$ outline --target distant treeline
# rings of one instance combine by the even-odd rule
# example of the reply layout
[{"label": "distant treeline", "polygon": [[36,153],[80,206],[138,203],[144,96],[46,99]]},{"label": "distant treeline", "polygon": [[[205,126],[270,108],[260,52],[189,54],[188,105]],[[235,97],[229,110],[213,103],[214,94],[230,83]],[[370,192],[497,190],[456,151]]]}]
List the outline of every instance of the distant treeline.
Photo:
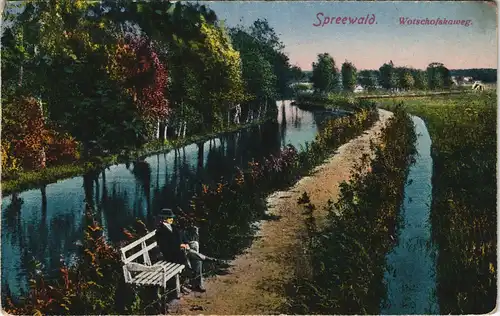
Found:
[{"label": "distant treeline", "polygon": [[[497,82],[497,70],[490,68],[473,68],[471,69],[456,69],[450,70],[451,76],[471,77],[475,80],[479,80],[486,83]],[[312,71],[304,71],[305,77],[310,80],[312,77]],[[377,74],[379,70],[366,70]]]},{"label": "distant treeline", "polygon": [[343,91],[348,92],[354,92],[358,87],[368,91],[373,91],[381,89],[388,91],[430,90],[431,91],[446,89],[450,89],[454,84],[450,71],[444,64],[437,62],[430,63],[425,70],[416,69],[406,66],[396,66],[392,60],[384,64],[377,70],[362,70],[358,71],[356,67],[353,63],[346,60],[338,70],[334,58],[328,53],[318,54],[317,61],[312,64],[312,74],[310,78],[315,93],[326,93]]},{"label": "distant treeline", "polygon": [[484,82],[487,83],[496,82],[497,80],[497,71],[496,69],[488,68],[474,68],[472,69],[460,69],[450,70],[450,72],[452,76],[471,77],[475,80],[479,80]]}]

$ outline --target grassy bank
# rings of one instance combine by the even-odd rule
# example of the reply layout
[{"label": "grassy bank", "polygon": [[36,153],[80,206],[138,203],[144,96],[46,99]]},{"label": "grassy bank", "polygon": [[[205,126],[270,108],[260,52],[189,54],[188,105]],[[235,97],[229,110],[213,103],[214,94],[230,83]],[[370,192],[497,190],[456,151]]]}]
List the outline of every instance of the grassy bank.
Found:
[{"label": "grassy bank", "polygon": [[366,109],[374,109],[374,103],[370,101],[366,100],[360,100],[356,98],[354,94],[341,94],[331,93],[326,95],[316,94],[299,94],[296,98],[296,104],[302,109],[306,110],[329,109],[357,110]]},{"label": "grassy bank", "polygon": [[[398,102],[403,100],[409,111],[425,120],[432,140],[433,174],[433,198],[431,216],[433,238],[439,246],[437,266],[438,296],[441,314],[477,314],[488,313],[495,307],[497,291],[497,262],[496,251],[497,247],[496,180],[496,120],[497,114],[496,95],[493,91],[480,94],[412,99],[397,99]],[[383,100],[381,106],[389,108],[393,106],[393,100]]]},{"label": "grassy bank", "polygon": [[393,93],[373,93],[360,94],[356,95],[357,98],[362,99],[374,99],[383,98],[406,97],[421,97],[441,95],[447,95],[462,94],[473,93],[472,88],[468,89],[440,91],[412,91]]},{"label": "grassy bank", "polygon": [[411,117],[400,108],[394,110],[394,115],[382,131],[381,143],[374,148],[376,155],[370,166],[368,159],[364,159],[363,163],[354,169],[350,181],[341,185],[341,192],[337,202],[324,206],[330,211],[326,228],[317,229],[314,220],[314,212],[315,206],[310,204],[306,191],[298,203],[304,205],[305,212],[310,215],[307,224],[309,237],[300,253],[304,252],[307,257],[306,263],[298,268],[294,283],[289,286],[291,302],[285,312],[289,314],[379,314],[381,301],[386,293],[383,281],[386,264],[385,256],[393,246],[390,236],[395,234],[399,211],[403,201],[404,187],[409,167],[413,160],[416,137]]},{"label": "grassy bank", "polygon": [[2,195],[5,195],[30,189],[56,182],[64,179],[82,175],[88,172],[101,169],[111,165],[143,158],[147,156],[170,151],[194,143],[203,142],[221,135],[233,132],[253,126],[261,124],[273,118],[269,117],[264,119],[240,125],[233,125],[223,130],[200,135],[196,135],[176,140],[168,140],[164,142],[152,142],[146,145],[142,148],[124,155],[112,155],[103,157],[95,156],[89,161],[79,161],[72,164],[64,165],[52,166],[41,170],[21,172],[16,176],[1,182],[1,187]]},{"label": "grassy bank", "polygon": [[404,97],[405,98],[415,98],[439,95],[444,95],[467,94],[473,91],[463,90],[445,91],[410,91],[390,93],[386,91],[379,91],[360,93],[343,93],[315,94],[301,93],[297,95],[296,100],[297,105],[303,109],[307,110],[320,109],[340,109],[349,110],[365,108],[369,108],[374,104],[368,100],[377,99],[388,99]]},{"label": "grassy bank", "polygon": [[[262,218],[266,210],[265,197],[270,192],[291,185],[315,166],[320,163],[339,146],[371,127],[378,118],[378,112],[361,111],[353,116],[329,120],[313,142],[300,151],[289,145],[280,152],[259,161],[252,162],[243,170],[237,170],[233,178],[221,181],[213,186],[202,185],[197,193],[192,197],[191,208],[185,212],[187,216],[178,216],[179,224],[192,220],[200,227],[200,235],[205,236],[201,248],[213,255],[222,257],[248,238],[247,234],[253,232],[249,228],[256,218]],[[32,314],[38,311],[43,314],[158,314],[157,297],[142,289],[134,290],[124,283],[120,268],[119,251],[105,242],[100,225],[95,221],[95,215],[90,209],[87,214],[86,232],[81,258],[77,265],[61,269],[63,283],[58,284],[45,281],[41,275],[33,274],[31,284],[32,289],[25,300],[13,303],[7,298],[3,307],[12,314]],[[144,233],[132,235],[132,240]]]}]

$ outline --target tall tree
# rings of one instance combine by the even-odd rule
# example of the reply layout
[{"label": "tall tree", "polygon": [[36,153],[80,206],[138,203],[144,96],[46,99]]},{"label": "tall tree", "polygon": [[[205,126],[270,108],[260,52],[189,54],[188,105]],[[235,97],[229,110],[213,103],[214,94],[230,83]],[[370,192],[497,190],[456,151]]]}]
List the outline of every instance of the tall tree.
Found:
[{"label": "tall tree", "polygon": [[398,87],[405,90],[409,90],[413,88],[414,86],[415,81],[412,74],[410,69],[406,67],[398,67]]},{"label": "tall tree", "polygon": [[203,101],[206,106],[201,110],[204,120],[204,124],[211,126],[216,126],[223,123],[226,116],[225,113],[234,104],[241,102],[244,97],[244,86],[242,76],[242,66],[239,52],[233,48],[229,37],[223,28],[202,21],[200,32],[204,35],[200,41],[187,43],[197,59],[197,69],[201,77]]},{"label": "tall tree", "polygon": [[432,90],[436,89],[449,88],[452,83],[450,72],[442,63],[433,62],[428,65],[427,70],[427,75],[428,87]]},{"label": "tall tree", "polygon": [[392,62],[391,60],[391,62],[383,64],[379,69],[380,78],[379,79],[380,85],[385,89],[391,89],[395,88],[395,83],[396,79],[394,66]]},{"label": "tall tree", "polygon": [[[207,37],[207,28],[217,28],[217,24],[220,24],[214,11],[209,9],[205,5],[165,1],[148,3],[124,1],[118,2],[106,0],[104,6],[106,10],[99,13],[122,28],[131,31],[139,30],[146,34],[158,48],[157,53],[161,61],[169,65],[168,92],[169,106],[171,110],[168,120],[160,123],[160,137],[162,137],[165,124],[169,127],[167,134],[171,134],[177,127],[177,135],[183,129],[183,134],[193,132],[199,132],[203,129],[212,128],[212,123],[206,123],[224,115],[216,111],[229,107],[224,100],[220,100],[216,109],[212,109],[212,105],[207,103],[207,90],[205,86],[208,68],[214,65],[205,65],[201,55],[211,55],[210,49],[203,52],[198,48],[205,45]],[[190,129],[185,129],[188,124]]]},{"label": "tall tree", "polygon": [[356,67],[350,62],[346,61],[342,64],[341,70],[342,76],[342,82],[343,88],[346,92],[347,91],[353,92],[355,88],[357,80],[357,71]]},{"label": "tall tree", "polygon": [[166,95],[167,82],[168,78],[166,68],[160,60],[155,48],[149,38],[142,36],[127,35],[124,39],[120,39],[114,54],[110,54],[108,70],[111,77],[122,85],[124,90],[132,97],[142,120],[148,127],[148,140],[153,139],[157,126],[158,122],[166,120],[170,112]]},{"label": "tall tree", "polygon": [[414,87],[419,90],[423,90],[427,89],[427,78],[426,71],[413,69],[412,72],[411,70],[414,80]]},{"label": "tall tree", "polygon": [[306,76],[305,75],[301,68],[297,66],[292,66],[290,70],[291,74],[291,79],[295,82],[299,82],[305,79]]},{"label": "tall tree", "polygon": [[265,57],[261,48],[259,40],[251,35],[242,28],[238,27],[231,30],[231,36],[233,45],[240,53],[243,69],[243,77],[246,87],[247,92],[252,100],[262,101],[268,99],[273,99],[276,95],[277,91],[276,90],[277,76],[275,75],[273,66]]},{"label": "tall tree", "polygon": [[250,34],[255,37],[258,42],[265,45],[275,52],[280,51],[284,49],[284,44],[280,40],[274,29],[271,27],[266,19],[257,19],[250,28]]},{"label": "tall tree", "polygon": [[276,90],[279,95],[285,96],[289,90],[288,85],[292,79],[291,72],[291,67],[289,58],[283,51],[284,45],[280,40],[274,29],[269,24],[267,20],[263,19],[257,19],[250,28],[249,32],[258,42],[264,58],[269,61],[274,68],[274,73],[276,76]]},{"label": "tall tree", "polygon": [[373,71],[367,70],[363,70],[359,72],[358,77],[359,84],[365,89],[369,91],[372,91],[376,89],[377,81],[377,76]]},{"label": "tall tree", "polygon": [[319,92],[323,93],[327,93],[333,91],[337,86],[338,74],[333,57],[330,56],[329,53],[318,54],[317,62],[312,64],[313,71],[312,80],[314,89]]}]

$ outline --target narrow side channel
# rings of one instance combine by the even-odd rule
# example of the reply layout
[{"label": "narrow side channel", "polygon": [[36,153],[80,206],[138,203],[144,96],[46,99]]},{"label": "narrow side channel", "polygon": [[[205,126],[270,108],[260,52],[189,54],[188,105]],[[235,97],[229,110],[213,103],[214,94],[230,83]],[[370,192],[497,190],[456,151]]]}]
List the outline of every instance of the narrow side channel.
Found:
[{"label": "narrow side channel", "polygon": [[401,210],[401,226],[398,234],[395,238],[396,246],[387,256],[388,269],[385,274],[384,278],[387,285],[387,299],[381,309],[381,314],[389,315],[408,314],[440,314],[436,296],[436,285],[435,268],[436,251],[431,242],[430,210],[432,198],[432,174],[431,139],[425,124],[421,118],[414,116],[412,118],[415,126],[417,137],[416,147],[418,154],[415,158],[416,162],[410,168],[407,182],[404,193],[405,197],[403,206]]}]

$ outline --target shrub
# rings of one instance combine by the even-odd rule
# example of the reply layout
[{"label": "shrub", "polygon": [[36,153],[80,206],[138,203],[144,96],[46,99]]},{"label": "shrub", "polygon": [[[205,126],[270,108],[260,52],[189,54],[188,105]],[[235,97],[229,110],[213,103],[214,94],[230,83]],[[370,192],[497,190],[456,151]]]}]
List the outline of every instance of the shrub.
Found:
[{"label": "shrub", "polygon": [[16,177],[22,171],[39,170],[44,168],[49,165],[75,162],[79,157],[76,141],[68,135],[61,135],[49,128],[45,122],[40,104],[34,97],[13,97],[3,101],[2,134],[2,163],[3,171],[2,178],[7,179]]},{"label": "shrub", "polygon": [[46,140],[46,148],[47,166],[52,165],[69,164],[78,161],[80,157],[80,154],[78,150],[78,143],[69,135],[61,135],[53,131],[48,133]]},{"label": "shrub", "polygon": [[120,313],[131,309],[134,303],[133,294],[130,298],[132,288],[123,281],[122,265],[118,248],[113,247],[107,242],[103,233],[103,229],[96,220],[93,209],[87,204],[85,216],[86,227],[81,252],[76,262],[70,266],[66,265],[62,259],[59,276],[54,280],[46,280],[42,273],[43,266],[35,260],[32,261],[32,268],[30,274],[30,289],[26,296],[20,300],[15,302],[7,295],[5,299],[5,310],[11,314],[31,314],[40,315],[47,314],[72,315],[76,313],[83,314],[101,314]]},{"label": "shrub", "polygon": [[39,102],[34,97],[16,97],[18,96],[2,101],[2,138],[7,154],[6,160],[13,161],[14,158],[18,160],[20,165],[24,169],[37,169],[45,166],[44,157],[44,138],[46,131],[41,109]]},{"label": "shrub", "polygon": [[495,92],[485,92],[481,94],[426,98],[404,101],[410,111],[426,121],[432,141],[433,175],[433,199],[431,211],[432,237],[439,247],[437,263],[437,291],[441,314],[475,314],[488,313],[495,307],[497,294],[497,217],[496,148],[497,144],[496,129],[497,98]]},{"label": "shrub", "polygon": [[296,101],[299,107],[306,109],[314,109],[337,108],[354,111],[359,111],[363,109],[372,110],[376,108],[376,103],[372,101],[365,99],[357,99],[353,94],[349,94],[331,93],[326,95],[320,94],[306,94],[304,93],[297,96]]},{"label": "shrub", "polygon": [[[380,310],[380,303],[386,292],[383,282],[386,255],[392,247],[390,236],[394,234],[397,224],[397,218],[403,199],[404,186],[409,166],[413,161],[416,137],[411,118],[399,107],[382,132],[381,144],[372,147],[375,151],[375,159],[370,163],[366,155],[361,164],[354,169],[350,181],[341,185],[341,193],[336,203],[330,203],[326,206],[329,212],[327,228],[317,232],[313,220],[307,219],[309,238],[306,249],[310,264],[310,277],[296,275],[296,281],[290,294],[293,299],[288,312],[296,314],[378,314]],[[307,209],[315,208],[312,204],[306,204]],[[307,198],[302,198],[300,204],[307,202]]]},{"label": "shrub", "polygon": [[[276,154],[268,157],[259,162],[250,162],[246,170],[237,169],[234,176],[229,181],[222,179],[214,185],[202,185],[198,193],[193,196],[190,209],[178,217],[181,223],[189,222],[200,226],[200,234],[208,236],[201,247],[211,254],[224,256],[230,249],[241,248],[239,244],[247,242],[246,235],[251,234],[241,230],[263,215],[266,206],[264,202],[265,196],[272,191],[291,184],[301,175],[330,154],[335,148],[354,136],[361,134],[363,130],[372,125],[377,118],[377,113],[362,111],[351,117],[331,120],[326,124],[327,128],[321,131],[309,148],[309,152],[298,152],[293,146],[289,145]],[[154,298],[145,290],[136,291],[135,297],[129,286],[124,283],[119,252],[118,248],[105,241],[102,228],[96,220],[92,208],[87,207],[85,237],[81,253],[77,262],[69,268],[62,264],[60,281],[53,283],[45,281],[42,275],[33,275],[30,291],[24,301],[13,303],[7,295],[5,310],[13,314],[89,314],[132,313],[143,312]],[[130,239],[138,238],[138,233],[132,229],[126,229],[123,234]],[[241,240],[236,241],[221,237],[228,234],[241,236]],[[149,313],[159,312],[154,305]]]}]

